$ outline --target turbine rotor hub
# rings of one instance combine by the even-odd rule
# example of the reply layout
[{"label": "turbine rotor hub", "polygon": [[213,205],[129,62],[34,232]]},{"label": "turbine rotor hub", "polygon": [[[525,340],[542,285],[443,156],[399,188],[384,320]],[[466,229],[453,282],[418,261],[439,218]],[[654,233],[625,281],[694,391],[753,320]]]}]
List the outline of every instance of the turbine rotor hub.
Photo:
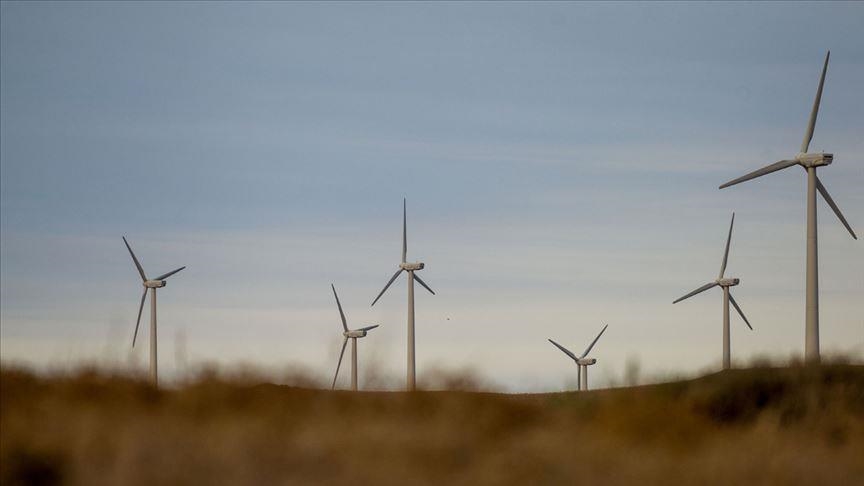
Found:
[{"label": "turbine rotor hub", "polygon": [[348,331],[343,332],[343,336],[347,338],[361,338],[366,336],[368,331],[350,330]]},{"label": "turbine rotor hub", "polygon": [[717,280],[717,284],[722,287],[729,287],[738,285],[740,283],[740,279],[738,278],[722,278],[724,279],[719,279]]},{"label": "turbine rotor hub", "polygon": [[582,358],[576,360],[576,363],[580,365],[591,365],[595,364],[597,360],[593,358]]},{"label": "turbine rotor hub", "polygon": [[158,288],[165,287],[167,283],[165,280],[148,280],[143,283],[144,287],[149,288]]}]

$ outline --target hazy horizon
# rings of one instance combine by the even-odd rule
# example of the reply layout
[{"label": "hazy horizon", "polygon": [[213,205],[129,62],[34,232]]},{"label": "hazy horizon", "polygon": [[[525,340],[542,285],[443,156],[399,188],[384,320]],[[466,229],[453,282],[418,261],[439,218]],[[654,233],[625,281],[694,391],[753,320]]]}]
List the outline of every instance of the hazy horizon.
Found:
[{"label": "hazy horizon", "polygon": [[[408,205],[408,259],[426,262],[422,277],[439,295],[417,289],[417,380],[432,368],[470,368],[510,391],[553,390],[576,383],[576,367],[547,338],[581,353],[605,323],[609,328],[591,353],[599,362],[588,371],[593,386],[622,378],[627,360],[638,360],[643,374],[689,373],[721,363],[721,293],[715,289],[673,306],[672,300],[717,277],[731,213],[737,214],[727,275],[743,279],[732,291],[756,330],[752,331],[732,312],[732,362],[804,354],[805,177],[797,167],[720,192],[719,184],[798,152],[826,51],[833,53],[811,150],[832,152],[836,161],[818,174],[860,238],[864,233],[864,33],[864,5],[857,3],[638,4],[172,3],[1,3],[0,28],[0,355],[3,361],[50,368],[94,360],[146,367],[149,308],[145,308],[135,350],[130,347],[142,287],[120,236],[126,235],[148,273],[156,275],[186,264],[159,294],[160,373],[173,374],[178,360],[280,368],[293,364],[331,378],[341,343],[339,316],[329,286],[335,284],[350,324],[381,324],[359,346],[361,385],[365,368],[399,381],[405,374],[405,281],[402,277],[372,309],[370,304],[400,262],[402,197]],[[852,239],[823,200],[819,200],[820,334],[822,353],[864,358],[864,266],[861,242]]]}]

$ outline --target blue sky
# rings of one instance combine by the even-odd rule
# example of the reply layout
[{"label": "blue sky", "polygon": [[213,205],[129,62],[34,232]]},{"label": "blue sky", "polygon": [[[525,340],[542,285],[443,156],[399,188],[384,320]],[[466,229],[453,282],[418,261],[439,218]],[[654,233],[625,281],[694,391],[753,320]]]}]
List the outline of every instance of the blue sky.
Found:
[{"label": "blue sky", "polygon": [[[397,285],[372,309],[369,304],[399,263],[401,197],[409,198],[409,258],[427,262],[423,277],[440,295],[418,294],[418,370],[468,366],[509,390],[557,389],[575,382],[575,369],[545,338],[582,350],[605,322],[611,326],[596,347],[592,383],[620,379],[626,359],[639,359],[645,373],[689,372],[720,364],[720,291],[671,306],[671,300],[716,276],[730,213],[738,212],[728,273],[743,279],[735,294],[757,331],[750,332],[733,316],[733,359],[800,354],[803,348],[804,242],[804,177],[797,168],[719,192],[718,184],[798,151],[826,49],[833,52],[812,150],[833,151],[836,162],[819,174],[857,233],[864,234],[864,96],[864,7],[857,3],[570,4],[36,3],[2,3],[0,19],[0,173],[0,348],[3,360],[51,367],[95,360],[112,365],[145,367],[146,347],[129,350],[140,286],[120,236],[127,235],[149,272],[188,265],[159,295],[161,369],[176,372],[175,341],[182,340],[190,362],[248,363],[271,368],[299,365],[323,377],[332,373],[340,343],[338,318],[328,284],[335,282],[350,320],[382,324],[361,346],[361,367],[398,382],[404,374],[405,286]],[[824,203],[819,202],[822,350],[864,356],[864,256]]]}]

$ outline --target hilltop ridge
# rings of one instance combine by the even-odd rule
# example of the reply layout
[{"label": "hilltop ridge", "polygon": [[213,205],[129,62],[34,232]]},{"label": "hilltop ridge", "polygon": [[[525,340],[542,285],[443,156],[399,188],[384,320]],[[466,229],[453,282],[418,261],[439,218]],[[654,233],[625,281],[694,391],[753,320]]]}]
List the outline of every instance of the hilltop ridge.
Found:
[{"label": "hilltop ridge", "polygon": [[713,484],[852,484],[864,475],[864,365],[829,365],[808,367],[738,369],[687,380],[628,388],[535,394],[505,394],[463,391],[371,392],[352,393],[205,377],[174,390],[157,390],[137,379],[90,372],[67,376],[38,376],[20,368],[0,371],[0,475],[3,484],[280,484],[284,483],[427,484],[446,482],[457,484],[574,483],[645,484]]}]

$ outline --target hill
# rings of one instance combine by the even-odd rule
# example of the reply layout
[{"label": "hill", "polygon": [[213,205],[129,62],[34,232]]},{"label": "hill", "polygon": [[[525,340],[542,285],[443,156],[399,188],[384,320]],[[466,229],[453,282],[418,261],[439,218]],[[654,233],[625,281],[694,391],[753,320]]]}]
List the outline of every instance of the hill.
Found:
[{"label": "hill", "polygon": [[765,368],[734,370],[685,381],[621,389],[522,395],[447,391],[433,392],[335,392],[203,377],[178,389],[157,390],[136,379],[87,371],[71,376],[40,376],[19,368],[0,370],[0,484],[126,485],[151,484],[605,484],[863,484],[864,472],[864,365],[830,365],[814,367]]}]

